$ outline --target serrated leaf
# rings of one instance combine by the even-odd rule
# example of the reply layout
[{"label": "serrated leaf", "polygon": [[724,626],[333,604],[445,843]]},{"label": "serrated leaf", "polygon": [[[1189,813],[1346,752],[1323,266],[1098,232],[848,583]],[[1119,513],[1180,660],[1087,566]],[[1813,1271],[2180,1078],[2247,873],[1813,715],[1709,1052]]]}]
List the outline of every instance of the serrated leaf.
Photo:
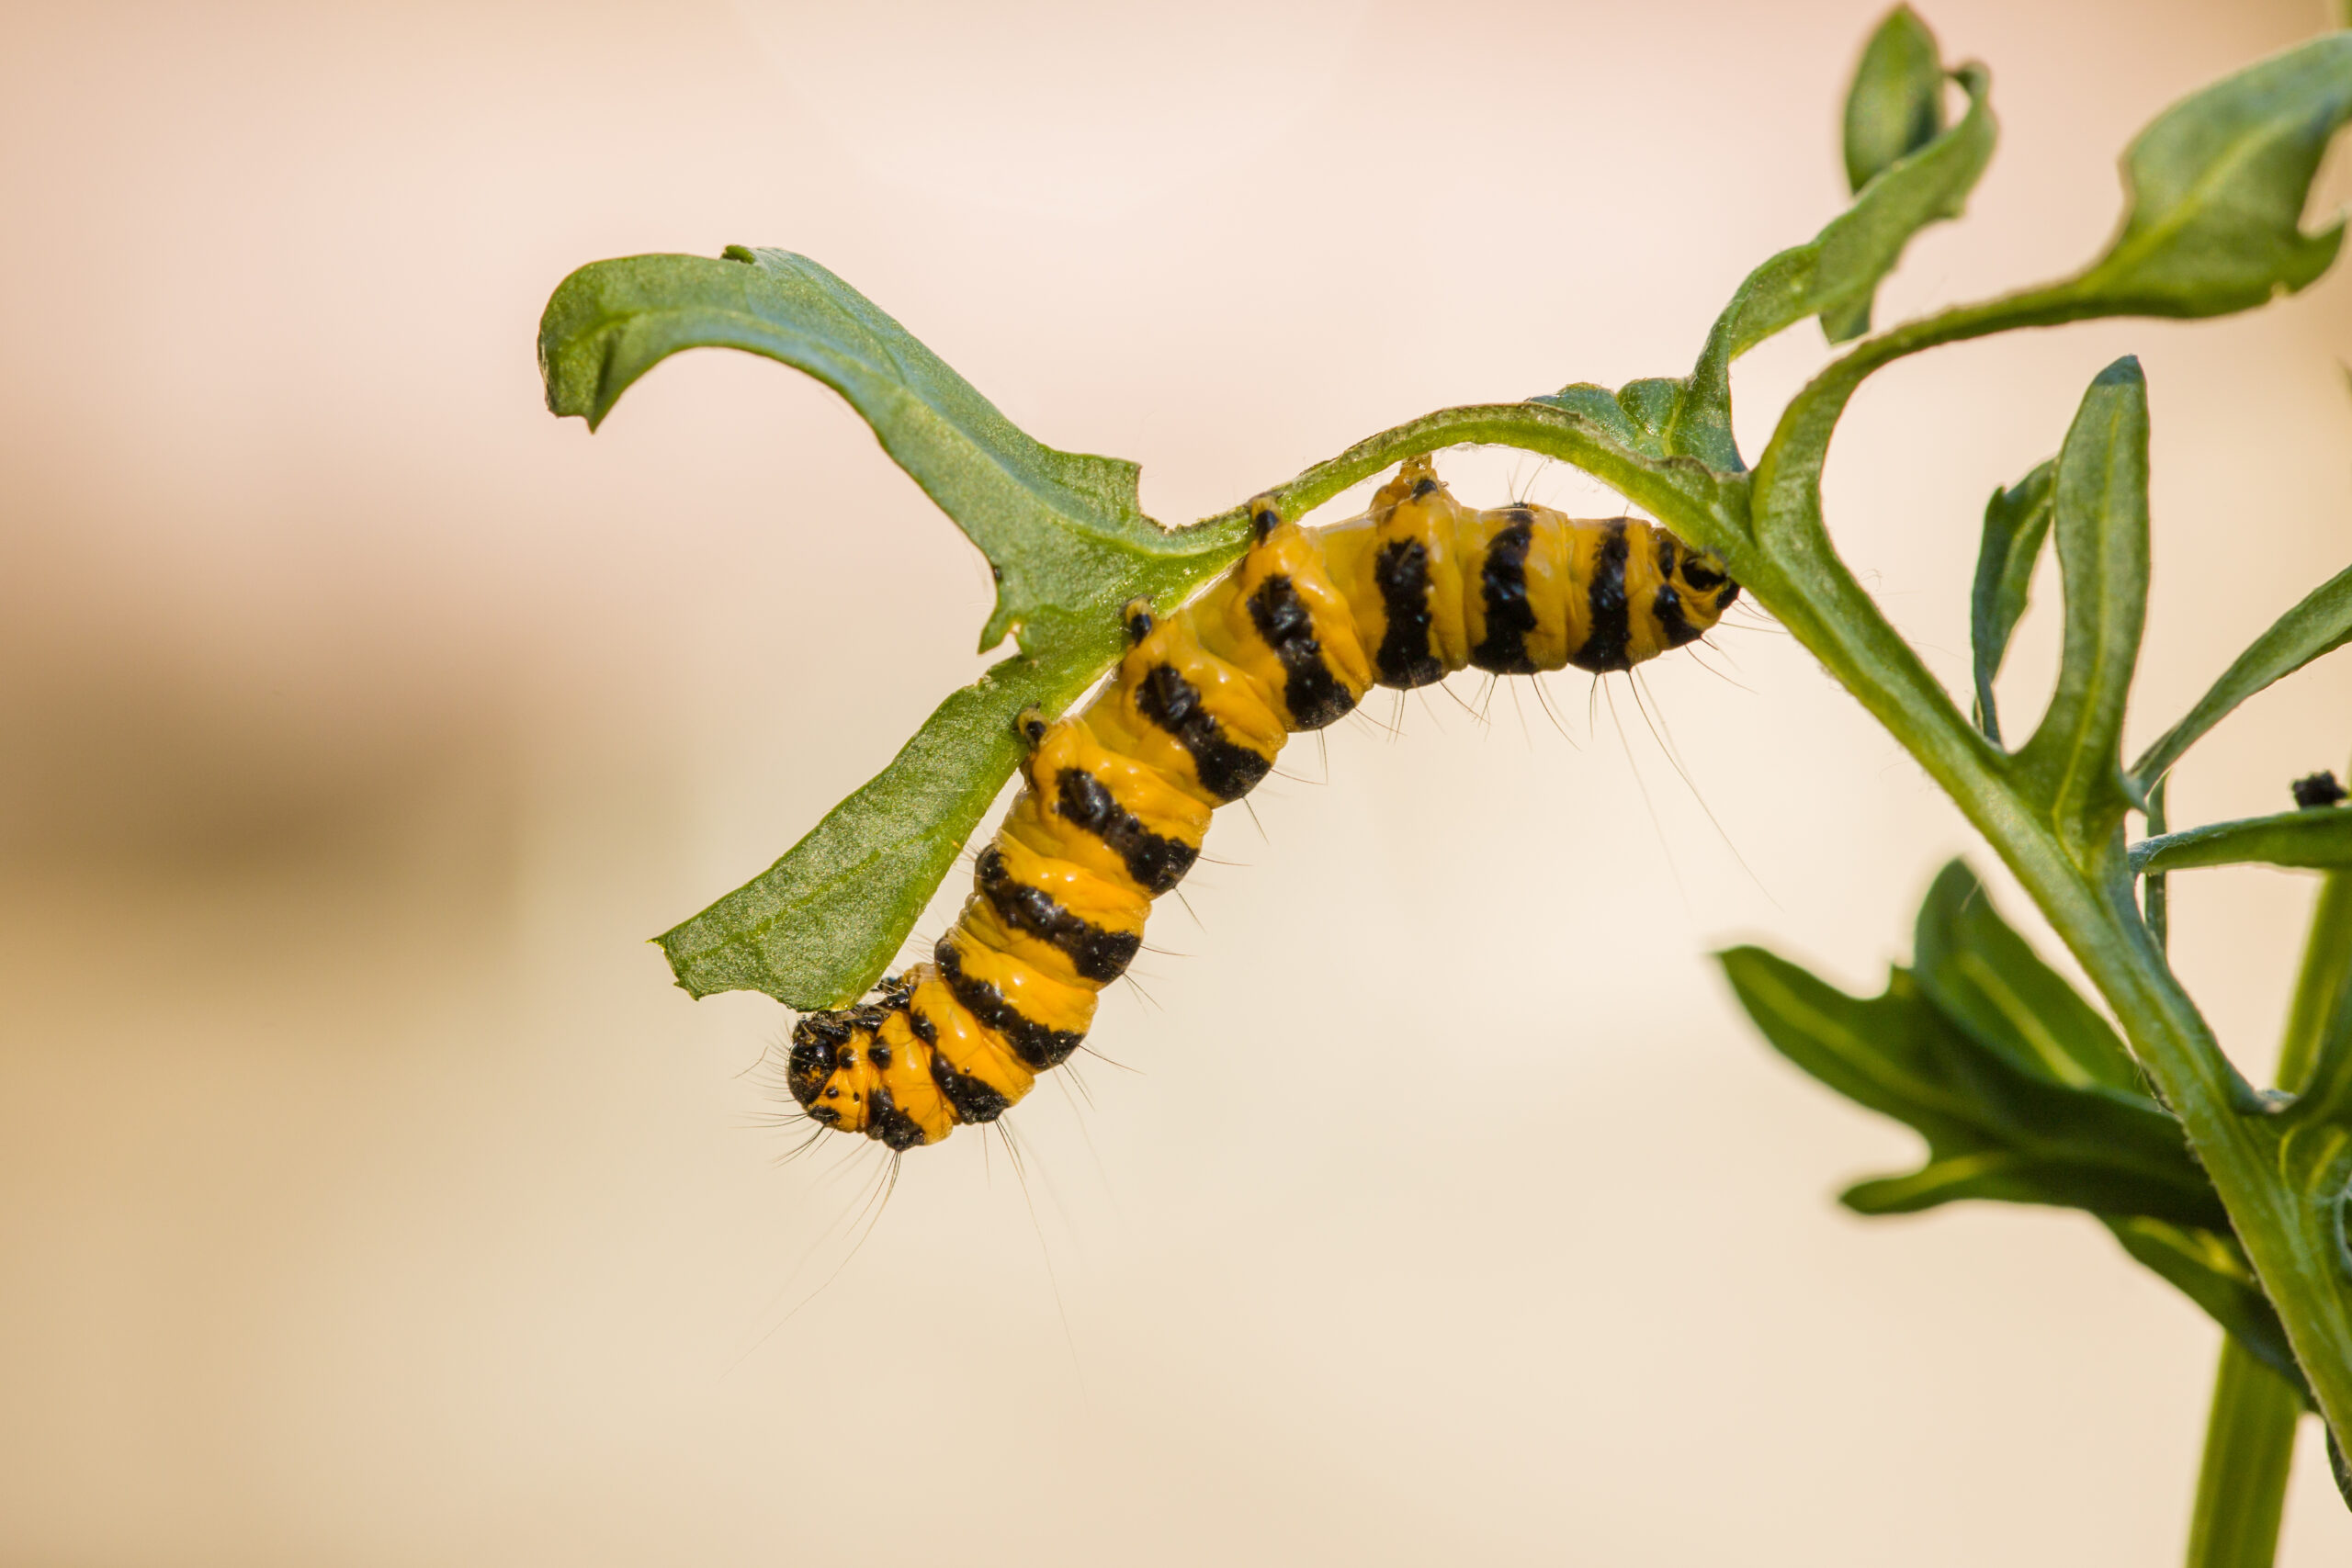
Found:
[{"label": "serrated leaf", "polygon": [[2285,867],[2335,869],[2352,867],[2352,808],[2340,807],[2296,810],[2268,816],[2219,822],[2142,840],[2129,849],[2129,865],[2133,874],[2164,873],[2219,865],[2263,863]]},{"label": "serrated leaf", "polygon": [[1894,970],[1886,991],[1871,999],[1850,997],[1787,961],[1755,948],[1737,948],[1718,955],[1739,999],[1771,1044],[1799,1067],[1856,1101],[1911,1125],[1928,1140],[1929,1157],[1919,1172],[1859,1183],[1844,1199],[1863,1213],[1907,1213],[1969,1197],[2070,1207],[2098,1213],[2144,1215],[2194,1226],[2227,1229],[2226,1214],[2188,1151],[2177,1122],[2152,1100],[2095,1086],[2076,1089],[2020,1070],[1943,1015],[1905,971]]},{"label": "serrated leaf", "polygon": [[2139,1070],[2110,1025],[1999,916],[1984,886],[1963,862],[1955,860],[1943,867],[1918,912],[1915,929],[1914,974],[1921,988],[1943,1015],[2020,1071],[2077,1089],[2101,1085],[2143,1099]]},{"label": "serrated leaf", "polygon": [[2148,575],[2148,419],[2144,379],[2136,357],[2126,355],[2092,380],[2057,461],[2053,522],[2065,608],[2062,660],[2056,690],[2037,730],[2017,757],[2018,782],[2050,820],[2079,865],[2088,865],[2106,847],[2127,809],[2137,804],[2122,771],[2120,736],[2143,625]]},{"label": "serrated leaf", "polygon": [[2341,223],[2308,235],[2300,227],[2310,185],[2331,138],[2352,114],[2352,37],[2337,34],[2314,39],[2225,78],[2170,107],[2133,140],[2121,164],[2129,201],[2122,227],[2104,255],[2070,288],[2078,299],[2098,301],[2100,312],[2195,318],[2249,309],[2306,286],[2328,268],[2342,243]]},{"label": "serrated leaf", "polygon": [[787,252],[730,247],[723,257],[640,256],[593,264],[575,272],[555,290],[540,324],[539,353],[551,411],[600,423],[625,390],[656,364],[683,349],[718,345],[760,354],[808,373],[846,397],[892,457],[986,554],[998,583],[998,603],[979,638],[983,649],[1015,633],[1022,651],[944,703],[898,757],[762,875],[659,939],[682,986],[696,996],[736,987],[762,990],[802,1010],[854,1000],[878,978],[1018,759],[1012,719],[1031,703],[1058,712],[1116,658],[1119,607],[1133,596],[1176,602],[1238,558],[1245,539],[1240,521],[1170,534],[1139,510],[1133,463],[1055,450],[1033,440],[884,311],[817,263]]},{"label": "serrated leaf", "polygon": [[2246,649],[2187,715],[2154,744],[2132,767],[2133,777],[2144,787],[2164,775],[2187,750],[2244,702],[2270,684],[2352,640],[2352,568],[2348,568],[2312,592]]},{"label": "serrated leaf", "polygon": [[2202,1229],[2187,1228],[2143,1217],[2101,1218],[2130,1256],[2177,1287],[2266,1366],[2287,1380],[2309,1403],[2310,1391],[2276,1312],[2233,1235]]},{"label": "serrated leaf", "polygon": [[1977,722],[1982,732],[1996,745],[2001,743],[1994,685],[2012,635],[2028,604],[2030,583],[2052,524],[2056,459],[2045,460],[2012,488],[1995,491],[1986,505],[1972,602],[1972,639]]}]

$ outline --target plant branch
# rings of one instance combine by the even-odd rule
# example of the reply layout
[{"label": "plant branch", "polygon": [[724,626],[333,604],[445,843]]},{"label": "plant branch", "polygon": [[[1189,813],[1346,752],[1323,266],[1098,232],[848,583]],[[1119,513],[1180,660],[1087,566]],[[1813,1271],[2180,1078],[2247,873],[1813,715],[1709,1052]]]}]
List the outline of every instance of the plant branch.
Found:
[{"label": "plant branch", "polygon": [[2219,1361],[2186,1560],[2188,1568],[2270,1568],[2275,1557],[2299,1422],[2304,1409],[2300,1392],[2231,1337],[2225,1335]]},{"label": "plant branch", "polygon": [[[2220,1355],[2187,1560],[2188,1568],[2268,1568],[2274,1560],[2299,1421],[2305,1408],[2301,1393],[2226,1336]],[[2352,964],[2352,874],[2335,873],[2324,877],[2289,1014],[2277,1076],[2281,1088],[2300,1092],[2308,1083]]]}]

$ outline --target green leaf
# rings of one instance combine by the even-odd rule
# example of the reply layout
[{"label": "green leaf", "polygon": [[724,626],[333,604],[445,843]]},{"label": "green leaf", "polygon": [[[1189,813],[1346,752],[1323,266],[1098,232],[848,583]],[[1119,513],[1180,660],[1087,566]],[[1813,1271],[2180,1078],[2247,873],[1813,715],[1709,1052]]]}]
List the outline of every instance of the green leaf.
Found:
[{"label": "green leaf", "polygon": [[2045,813],[2078,865],[2087,866],[2103,852],[2127,809],[2138,804],[2121,769],[2120,731],[2144,619],[2148,568],[2148,419],[2144,379],[2135,356],[2125,356],[2099,373],[2086,393],[2060,455],[2054,490],[2054,527],[2065,606],[2064,648],[2057,688],[2039,728],[2017,757],[2019,783]]},{"label": "green leaf", "polygon": [[2301,868],[2352,868],[2352,808],[2339,807],[2290,811],[2268,816],[2219,822],[2142,840],[2129,848],[2129,866],[2134,874],[2170,872],[2209,866],[2256,863]]},{"label": "green leaf", "polygon": [[1014,633],[1022,651],[944,703],[897,758],[761,876],[659,939],[682,986],[696,996],[730,988],[759,989],[801,1010],[837,1005],[859,996],[878,978],[1018,759],[1012,719],[1031,703],[1058,712],[1116,659],[1120,606],[1133,596],[1176,602],[1237,558],[1245,542],[1241,520],[1170,534],[1139,510],[1133,463],[1059,451],[1036,443],[882,310],[818,264],[786,252],[730,247],[722,259],[643,255],[589,265],[557,288],[540,324],[539,355],[551,410],[600,423],[628,387],[666,356],[688,348],[720,345],[763,355],[812,375],[847,398],[891,456],[984,552],[998,582],[997,605],[979,638],[983,649]]},{"label": "green leaf", "polygon": [[[2302,1388],[2301,1377],[2278,1316],[2243,1254],[2211,1183],[2189,1152],[2179,1122],[2152,1099],[2096,1085],[2067,1087],[2042,1072],[2020,1069],[2007,1050],[1989,1049],[1904,969],[1892,970],[1886,992],[1869,999],[1849,997],[1786,961],[1751,946],[1718,954],[1736,994],[1770,1043],[1798,1066],[1855,1101],[1906,1122],[1928,1137],[1931,1156],[1916,1173],[1860,1182],[1842,1194],[1845,1204],[1866,1215],[1912,1213],[1966,1198],[2082,1208],[2101,1220],[2132,1257],[2176,1286],[2264,1361]],[[2016,935],[1996,920],[1992,926],[1946,924],[1943,935],[1986,935],[2004,952]],[[1958,891],[1948,873],[1928,897],[1931,908]]]},{"label": "green leaf", "polygon": [[817,263],[786,251],[730,247],[721,260],[679,255],[638,256],[588,265],[567,277],[551,297],[541,324],[538,350],[551,410],[600,423],[624,391],[662,359],[689,347],[725,346],[763,355],[804,371],[839,391],[867,422],[887,451],[982,550],[997,578],[998,603],[979,638],[984,650],[1051,607],[1071,612],[1118,601],[1158,559],[1187,562],[1205,555],[1221,564],[1238,556],[1239,536],[1170,534],[1139,510],[1133,462],[1055,450],[1033,440],[888,315]]},{"label": "green leaf", "polygon": [[768,870],[658,939],[680,985],[696,998],[734,988],[762,991],[801,1011],[840,1006],[865,993],[885,970],[1022,754],[1013,719],[1031,704],[1056,712],[1082,693],[1118,648],[1115,636],[1092,641],[1073,640],[1049,660],[1023,655],[999,662],[978,682],[951,694],[884,771],[843,801]]},{"label": "green leaf", "polygon": [[[1967,1198],[2078,1207],[2098,1216],[2132,1257],[2176,1286],[2264,1362],[2303,1390],[2303,1380],[2284,1332],[2177,1121],[2147,1095],[2089,1080],[2084,1060],[2121,1061],[2120,1048],[2093,1010],[1995,916],[1974,877],[1956,862],[1940,875],[1920,911],[1918,973],[1893,970],[1886,992],[1867,1000],[1845,995],[1794,964],[1752,947],[1719,954],[1737,996],[1772,1045],[1805,1071],[1857,1102],[1909,1123],[1929,1140],[1930,1158],[1917,1172],[1855,1184],[1843,1201],[1864,1214],[1905,1213]],[[2346,1032],[2352,1034],[2352,998],[2345,998]],[[2039,1033],[2045,1043],[2021,1051],[2020,1041]],[[2349,964],[2328,969],[2341,987]],[[2352,931],[2352,897],[2343,909]]]},{"label": "green leaf", "polygon": [[[2322,1171],[2346,1164],[2345,1146],[2352,1119],[2352,870],[2336,870],[2324,876],[2296,987],[2281,1053],[2280,1085],[2300,1096],[2285,1117],[2297,1127],[2290,1135],[2287,1168],[2316,1165]],[[2321,1188],[2320,1199],[2341,1205],[2345,1200],[2341,1183]],[[2337,809],[2336,815],[2352,817],[2352,810]]]},{"label": "green leaf", "polygon": [[2245,650],[2199,702],[2141,757],[2132,773],[2143,787],[2164,775],[2187,750],[2238,705],[2265,687],[2352,640],[2352,568],[2347,568],[2311,592]]},{"label": "green leaf", "polygon": [[[1921,19],[1906,6],[1898,6],[1884,18],[1865,47],[1846,100],[1843,147],[1849,189],[1859,195],[1870,181],[1903,158],[1928,145],[1945,130],[1944,73],[1936,39]],[[1871,303],[1868,297],[1823,313],[1824,334],[1834,344],[1864,334],[1871,326]]]},{"label": "green leaf", "polygon": [[2308,285],[2330,266],[2342,242],[2341,223],[2308,235],[2299,226],[2312,179],[2334,133],[2352,116],[2352,38],[2337,33],[2311,41],[2229,76],[2170,107],[2133,140],[2122,162],[2130,205],[2121,229],[2103,257],[2075,281],[2072,291],[2109,312],[2196,318],[2249,309]]},{"label": "green leaf", "polygon": [[[2168,878],[2161,872],[2147,876],[2143,886],[2143,921],[2160,956],[2168,953],[2169,916]],[[2149,788],[2145,823],[2151,836],[2162,836],[2170,831],[2168,815],[2169,776],[2157,779]]]},{"label": "green leaf", "polygon": [[1998,131],[1989,106],[1989,73],[1973,62],[1954,73],[1971,100],[1962,123],[1887,166],[1864,187],[1852,205],[1809,243],[1777,254],[1750,273],[1715,321],[1666,430],[1668,450],[1701,456],[1718,468],[1739,466],[1730,425],[1729,368],[1734,360],[1765,340],[1809,317],[1820,315],[1833,343],[1867,330],[1871,299],[1881,279],[1894,267],[1912,235],[1933,221],[1958,217],[1991,155]]},{"label": "green leaf", "polygon": [[[2226,78],[2170,107],[2140,134],[2123,163],[2128,206],[2117,237],[2099,259],[2074,277],[1952,309],[1875,336],[1823,371],[1787,405],[1755,473],[1752,526],[1759,538],[1789,538],[1792,547],[1826,551],[1818,485],[1827,446],[1847,403],[1864,380],[1890,363],[1932,347],[2011,330],[2121,315],[2205,316],[2251,308],[2313,280],[2332,260],[2341,241],[2340,226],[2309,236],[2297,226],[2320,158],[2352,108],[2352,35],[2340,34],[2311,41]],[[1968,131],[1971,117],[1914,158],[1922,160]],[[1702,403],[1718,396],[1707,376],[1694,375]]]},{"label": "green leaf", "polygon": [[1972,636],[1977,723],[1983,733],[1997,745],[2001,741],[1993,686],[2011,636],[2028,604],[2030,582],[2052,520],[2055,458],[2041,463],[2014,487],[1994,492],[1986,506],[1972,603]]},{"label": "green leaf", "polygon": [[2266,1366],[2287,1380],[2309,1402],[2309,1390],[2276,1312],[2233,1235],[2204,1229],[2187,1228],[2143,1217],[2120,1218],[2101,1216],[2109,1230],[2132,1257],[2178,1288]]},{"label": "green leaf", "polygon": [[2139,1069],[2109,1023],[2064,978],[2042,962],[2020,935],[2002,919],[1980,882],[1963,863],[1955,859],[1940,871],[1919,911],[1915,929],[1915,976],[1922,990],[1944,1016],[2019,1071],[2078,1089],[2102,1085],[2143,1099]]},{"label": "green leaf", "polygon": [[1716,323],[1726,362],[1809,316],[1858,306],[1866,326],[1869,302],[1882,278],[1894,267],[1913,234],[1935,221],[1957,218],[1992,155],[1998,131],[1989,106],[1989,73],[1971,62],[1954,73],[1971,100],[1962,123],[1886,166],[1860,192],[1853,205],[1810,243],[1771,257],[1749,276]]},{"label": "green leaf", "polygon": [[[1652,459],[1664,459],[1672,455],[1668,445],[1673,419],[1685,395],[1686,384],[1679,379],[1655,378],[1631,382],[1616,393],[1592,383],[1577,383],[1529,400],[1583,415],[1630,451]],[[1730,472],[1738,470],[1736,453],[1728,465]]]},{"label": "green leaf", "polygon": [[1936,39],[1922,19],[1905,4],[1891,10],[1867,42],[1849,90],[1845,107],[1843,150],[1849,189],[1857,193],[1887,167],[1934,140],[1946,128],[1943,96],[1944,73]]},{"label": "green leaf", "polygon": [[1943,1015],[1905,971],[1894,970],[1885,993],[1871,998],[1852,998],[1770,953],[1747,946],[1718,954],[1736,995],[1770,1043],[1795,1065],[1849,1098],[1915,1127],[1929,1143],[1929,1159],[1918,1172],[1859,1183],[1843,1196],[1848,1204],[1865,1213],[1907,1213],[1969,1197],[2064,1206],[2104,1213],[2149,1216],[2197,1227],[2227,1229],[2226,1214],[2188,1149],[2177,1122],[2151,1100],[2098,1086],[2072,1088],[2019,1069]]}]

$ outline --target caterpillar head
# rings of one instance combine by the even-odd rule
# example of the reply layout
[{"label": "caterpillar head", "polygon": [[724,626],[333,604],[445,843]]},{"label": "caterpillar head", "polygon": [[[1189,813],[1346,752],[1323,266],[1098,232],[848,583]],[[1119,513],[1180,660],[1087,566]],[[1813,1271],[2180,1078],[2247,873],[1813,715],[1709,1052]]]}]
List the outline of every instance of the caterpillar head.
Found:
[{"label": "caterpillar head", "polygon": [[[786,1067],[786,1081],[796,1100],[812,1119],[830,1126],[841,1125],[843,1108],[832,1102],[840,1099],[838,1089],[832,1082],[845,1050],[854,1052],[858,1032],[847,1013],[837,1011],[805,1014],[795,1025]],[[829,1087],[836,1091],[828,1097]]]},{"label": "caterpillar head", "polygon": [[904,976],[887,980],[876,998],[854,1007],[804,1014],[796,1023],[786,1061],[786,1082],[794,1098],[812,1120],[841,1131],[868,1132],[889,1117],[890,1101],[882,1089],[881,1074],[890,1058],[876,1039],[892,1010],[904,1005],[909,990]]}]

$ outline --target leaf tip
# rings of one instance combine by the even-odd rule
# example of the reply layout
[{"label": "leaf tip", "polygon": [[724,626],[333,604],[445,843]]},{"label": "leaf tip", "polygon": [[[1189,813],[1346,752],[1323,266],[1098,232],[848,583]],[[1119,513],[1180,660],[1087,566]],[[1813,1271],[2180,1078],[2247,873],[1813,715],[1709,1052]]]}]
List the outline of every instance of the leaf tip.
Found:
[{"label": "leaf tip", "polygon": [[2143,370],[2136,354],[2126,354],[2102,370],[2094,379],[2094,386],[2109,387],[2125,386],[2144,388],[2145,378]]}]

